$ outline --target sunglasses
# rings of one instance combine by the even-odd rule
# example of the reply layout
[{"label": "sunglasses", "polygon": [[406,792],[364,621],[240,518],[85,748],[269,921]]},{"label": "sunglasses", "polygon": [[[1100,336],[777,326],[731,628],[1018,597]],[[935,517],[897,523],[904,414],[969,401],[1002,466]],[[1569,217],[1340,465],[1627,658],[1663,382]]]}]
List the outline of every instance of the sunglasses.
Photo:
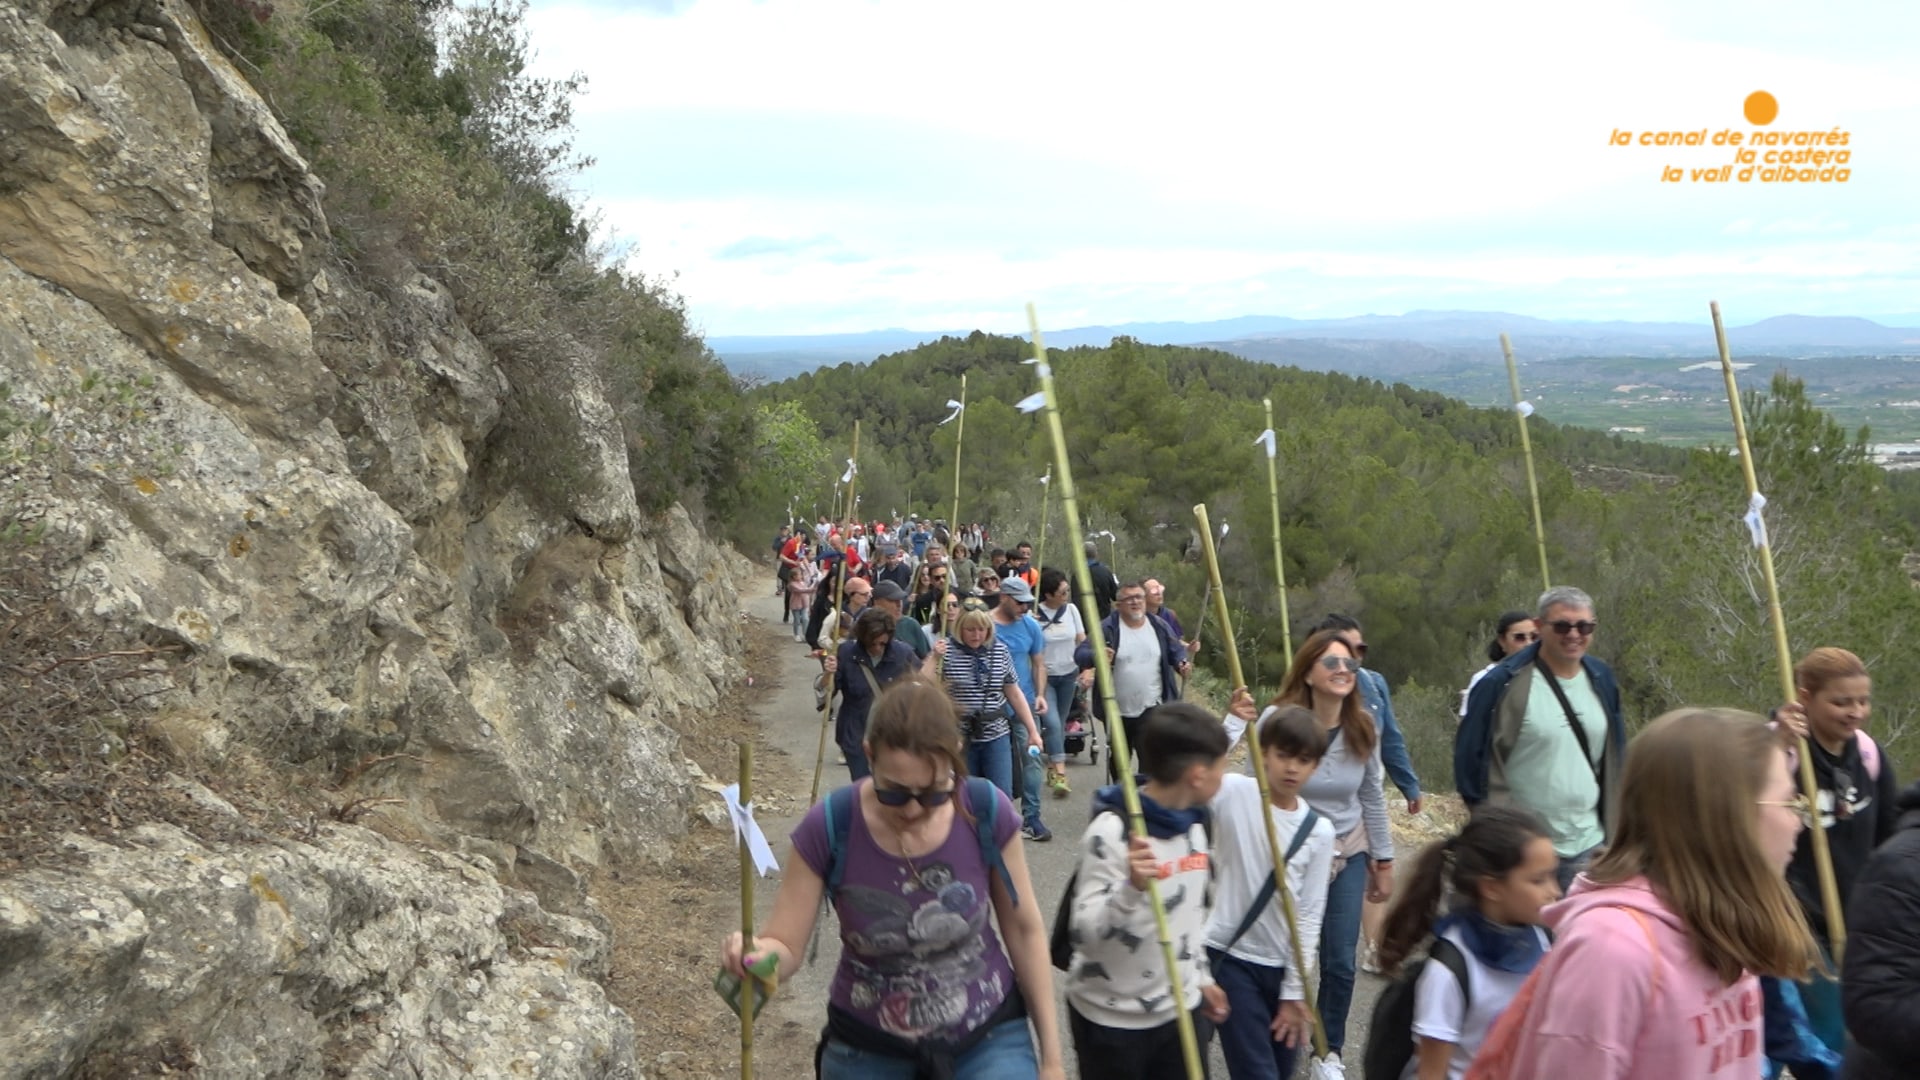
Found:
[{"label": "sunglasses", "polygon": [[1811,828],[1814,823],[1811,805],[1803,794],[1798,796],[1793,801],[1779,801],[1757,800],[1757,805],[1786,807],[1793,810],[1802,827]]},{"label": "sunglasses", "polygon": [[954,787],[916,792],[908,789],[883,786],[876,780],[873,786],[875,797],[884,806],[895,808],[903,807],[911,802],[918,802],[923,808],[932,809],[945,804],[951,799],[955,791]]},{"label": "sunglasses", "polygon": [[1516,631],[1511,632],[1507,635],[1510,640],[1521,643],[1530,643],[1537,640],[1541,636],[1536,632],[1526,632]]},{"label": "sunglasses", "polygon": [[1125,603],[1144,602],[1146,598],[1144,595],[1130,595],[1117,598],[1117,603]]},{"label": "sunglasses", "polygon": [[1576,633],[1581,636],[1590,636],[1597,628],[1597,622],[1589,620],[1577,621],[1556,620],[1547,624],[1554,633],[1561,636],[1565,636]]},{"label": "sunglasses", "polygon": [[1330,672],[1335,672],[1343,670],[1350,672],[1357,672],[1360,667],[1359,661],[1351,657],[1324,656],[1320,659],[1319,663],[1321,667]]}]

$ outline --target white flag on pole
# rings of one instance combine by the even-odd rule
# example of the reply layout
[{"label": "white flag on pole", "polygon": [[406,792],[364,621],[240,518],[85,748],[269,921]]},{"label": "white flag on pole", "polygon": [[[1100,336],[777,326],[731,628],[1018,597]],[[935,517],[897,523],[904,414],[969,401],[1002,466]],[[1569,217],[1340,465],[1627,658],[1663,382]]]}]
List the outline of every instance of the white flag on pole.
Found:
[{"label": "white flag on pole", "polygon": [[1755,548],[1768,547],[1768,533],[1762,512],[1767,502],[1764,495],[1756,491],[1751,497],[1748,509],[1743,519],[1750,531]]}]

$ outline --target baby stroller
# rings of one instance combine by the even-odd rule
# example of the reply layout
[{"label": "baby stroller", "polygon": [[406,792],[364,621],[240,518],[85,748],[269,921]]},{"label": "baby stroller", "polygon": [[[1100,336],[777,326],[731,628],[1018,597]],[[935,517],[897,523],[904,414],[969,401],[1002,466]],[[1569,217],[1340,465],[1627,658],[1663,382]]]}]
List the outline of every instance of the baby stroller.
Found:
[{"label": "baby stroller", "polygon": [[1064,736],[1064,751],[1071,756],[1076,756],[1084,750],[1090,753],[1089,764],[1097,765],[1100,758],[1101,737],[1091,707],[1091,696],[1088,689],[1076,687],[1063,730]]}]

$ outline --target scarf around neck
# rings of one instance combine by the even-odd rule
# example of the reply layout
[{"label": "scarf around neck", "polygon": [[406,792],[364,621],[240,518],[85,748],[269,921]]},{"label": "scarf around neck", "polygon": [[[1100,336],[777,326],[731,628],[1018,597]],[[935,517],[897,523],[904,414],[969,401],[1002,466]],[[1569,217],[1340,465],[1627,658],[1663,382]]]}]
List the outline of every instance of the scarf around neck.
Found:
[{"label": "scarf around neck", "polygon": [[1434,933],[1437,937],[1451,929],[1458,928],[1462,939],[1478,961],[1491,968],[1517,974],[1530,973],[1545,953],[1542,936],[1534,926],[1509,926],[1493,922],[1476,908],[1467,906],[1448,915],[1435,924]]}]

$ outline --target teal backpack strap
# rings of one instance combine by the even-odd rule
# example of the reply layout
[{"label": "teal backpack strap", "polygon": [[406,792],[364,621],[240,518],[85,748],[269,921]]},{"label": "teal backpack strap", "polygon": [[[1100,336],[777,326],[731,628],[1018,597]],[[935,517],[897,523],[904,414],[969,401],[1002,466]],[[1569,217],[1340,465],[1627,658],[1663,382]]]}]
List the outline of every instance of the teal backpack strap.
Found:
[{"label": "teal backpack strap", "polygon": [[998,789],[988,780],[978,777],[969,777],[966,782],[968,799],[974,816],[978,841],[985,865],[1000,876],[1016,908],[1020,899],[999,846],[995,841],[995,827],[998,811]]},{"label": "teal backpack strap", "polygon": [[857,784],[832,789],[827,796],[824,817],[829,853],[829,866],[825,881],[825,896],[830,899],[837,892],[844,874],[844,851],[849,832]]}]

